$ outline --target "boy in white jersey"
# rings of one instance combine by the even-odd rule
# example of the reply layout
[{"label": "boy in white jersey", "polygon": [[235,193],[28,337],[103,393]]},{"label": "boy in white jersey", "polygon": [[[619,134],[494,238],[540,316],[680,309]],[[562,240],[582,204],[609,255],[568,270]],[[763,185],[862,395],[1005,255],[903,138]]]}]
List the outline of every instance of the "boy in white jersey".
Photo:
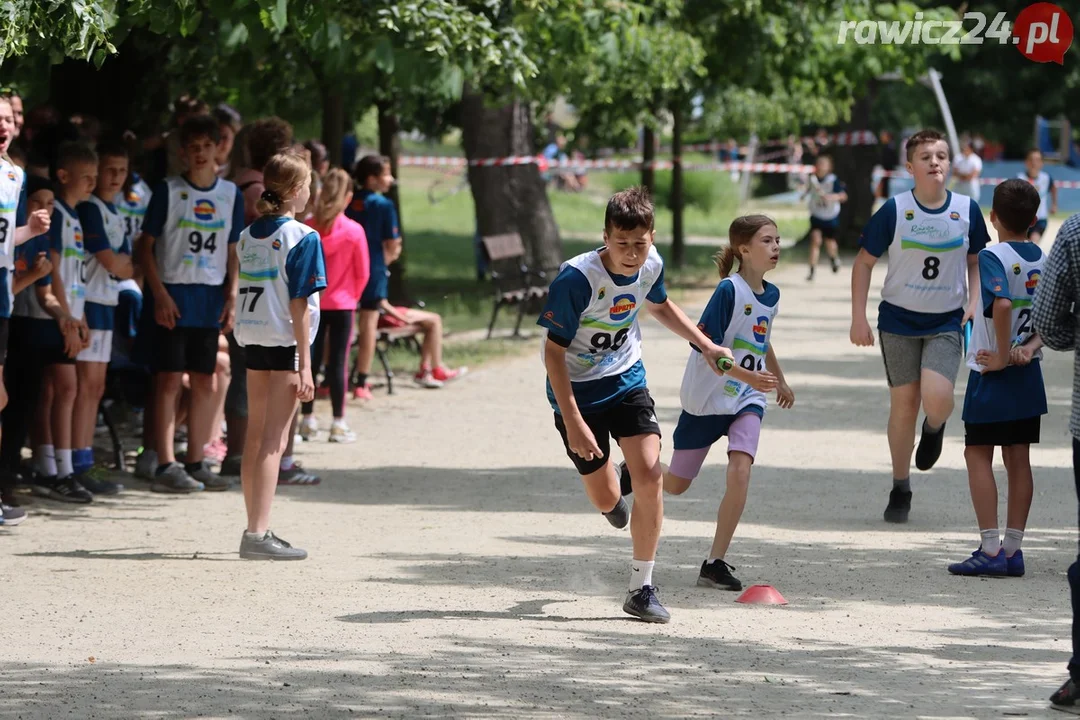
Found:
[{"label": "boy in white jersey", "polygon": [[136,172],[131,171],[129,178],[122,188],[115,195],[112,202],[123,219],[125,228],[125,238],[132,249],[141,232],[143,222],[152,194],[149,186]]},{"label": "boy in white jersey", "polygon": [[[219,137],[218,123],[208,115],[195,115],[180,127],[180,148],[188,169],[184,175],[169,177],[155,188],[145,217],[137,251],[145,276],[145,312],[152,312],[155,320],[152,367],[155,374],[154,423],[158,464],[152,491],[175,493],[228,489],[230,483],[208,469],[203,448],[209,441],[216,408],[213,383],[217,360],[219,332],[232,330],[239,262],[235,245],[243,228],[243,199],[235,184],[217,177],[214,158]],[[191,388],[187,459],[183,466],[176,461],[174,446],[177,403],[184,373],[189,373]]]},{"label": "boy in white jersey", "polygon": [[808,280],[813,280],[820,251],[823,241],[829,256],[833,272],[840,271],[837,237],[841,204],[847,201],[846,187],[832,171],[833,166],[831,157],[827,155],[819,155],[815,161],[815,171],[803,196],[809,195],[810,223],[810,240],[811,244],[809,261],[810,265]]},{"label": "boy in white jersey", "polygon": [[978,253],[989,239],[980,209],[974,199],[945,190],[949,166],[949,148],[941,132],[924,129],[910,137],[907,144],[907,169],[914,179],[914,189],[888,200],[871,218],[860,239],[860,250],[852,270],[852,323],[849,337],[856,346],[872,346],[875,340],[865,312],[873,265],[888,252],[888,267],[878,314],[878,326],[890,398],[888,437],[892,463],[893,487],[884,516],[887,522],[906,523],[911,508],[910,465],[920,404],[926,412],[916,458],[916,468],[925,471],[933,467],[940,455],[946,422],[954,408],[954,386],[962,355],[961,327],[974,313],[975,296],[967,303],[967,287],[978,288]]},{"label": "boy in white jersey", "polygon": [[79,353],[76,359],[78,386],[74,412],[74,469],[81,482],[91,493],[113,495],[124,489],[104,467],[95,467],[92,445],[99,405],[104,394],[107,370],[113,343],[112,337],[119,294],[119,283],[133,276],[130,247],[125,236],[126,231],[124,218],[110,200],[117,196],[128,174],[128,156],[123,144],[103,143],[99,148],[99,164],[97,185],[91,198],[77,207],[83,230],[86,259],[84,263],[86,298],[84,314],[90,333],[90,346]]},{"label": "boy in white jersey", "polygon": [[1027,237],[1034,243],[1038,244],[1046,231],[1049,215],[1057,212],[1058,192],[1049,173],[1043,170],[1043,157],[1040,149],[1034,148],[1028,151],[1025,163],[1026,171],[1017,177],[1027,181],[1037,190],[1040,200],[1035,223],[1027,231]]},{"label": "boy in white jersey", "polygon": [[[1032,302],[1043,270],[1044,257],[1039,247],[1026,237],[1041,200],[1037,191],[1027,180],[1009,179],[995,187],[991,220],[1000,242],[979,252],[981,285],[970,347],[967,353],[967,366],[971,369],[963,410],[965,426],[965,452],[971,496],[980,530],[980,546],[967,560],[949,565],[950,574],[1023,577],[1025,571],[1021,545],[1033,495],[1030,446],[1040,441],[1040,417],[1048,412],[1040,363],[1043,343],[1032,323]],[[1002,544],[997,516],[998,493],[993,471],[994,447],[1001,447],[1008,480],[1007,524]]]},{"label": "boy in white jersey", "polygon": [[[604,247],[578,256],[564,263],[552,285],[538,324],[546,329],[541,353],[548,374],[547,393],[566,451],[581,476],[589,499],[614,527],[624,528],[630,518],[624,494],[636,493],[631,531],[634,549],[629,591],[622,609],[648,622],[669,622],[670,616],[658,600],[651,576],[663,518],[660,434],[641,359],[641,335],[636,316],[647,300],[654,316],[676,334],[699,347],[713,369],[721,357],[732,358],[731,352],[712,343],[667,296],[663,280],[663,261],[653,246],[655,213],[646,189],[632,188],[613,195],[605,214]],[[610,458],[609,435],[620,444],[629,477],[620,478]],[[632,486],[619,492],[626,481]]]}]

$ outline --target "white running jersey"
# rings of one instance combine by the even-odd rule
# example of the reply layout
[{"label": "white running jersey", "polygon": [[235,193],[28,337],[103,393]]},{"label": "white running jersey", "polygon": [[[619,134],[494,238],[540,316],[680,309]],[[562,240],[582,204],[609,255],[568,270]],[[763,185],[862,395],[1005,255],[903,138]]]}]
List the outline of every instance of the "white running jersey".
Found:
[{"label": "white running jersey", "polygon": [[[97,259],[95,254],[87,252],[85,262],[85,293],[87,301],[108,306],[116,306],[118,302],[120,279],[110,273]],[[114,253],[118,253],[125,246],[125,226],[124,219],[119,212],[110,209],[107,203],[93,194],[89,201],[97,207],[101,214],[106,235],[110,247]]]},{"label": "white running jersey", "polygon": [[[20,197],[25,183],[24,171],[4,157],[0,157],[0,289],[6,296],[0,299],[0,310],[6,309],[10,311],[13,306],[14,298],[12,291],[14,279],[14,234],[17,227],[17,214]],[[0,312],[0,317],[6,317],[10,312]]]},{"label": "white running jersey", "polygon": [[1035,187],[1039,194],[1040,198],[1040,204],[1036,216],[1038,220],[1048,219],[1049,213],[1049,192],[1051,185],[1051,176],[1045,171],[1040,171],[1034,180],[1025,171],[1018,173],[1017,178],[1025,180]]},{"label": "white running jersey", "polygon": [[841,203],[837,201],[826,202],[824,196],[833,192],[837,178],[835,174],[830,173],[820,180],[812,172],[810,179],[809,207],[812,217],[823,220],[833,220],[839,216],[841,209]]},{"label": "white running jersey", "polygon": [[896,221],[893,239],[888,248],[888,268],[882,291],[882,300],[911,311],[925,313],[947,313],[963,307],[966,299],[967,257],[972,199],[952,192],[948,206],[937,212],[930,213],[920,208],[911,190],[895,197]]},{"label": "white running jersey", "polygon": [[[60,276],[63,282],[67,302],[71,316],[75,319],[81,319],[84,313],[86,269],[82,227],[77,214],[68,210],[58,198],[56,208],[62,220],[62,242],[60,266]],[[57,212],[53,213],[53,224],[57,219]]]},{"label": "white running jersey", "polygon": [[[566,361],[571,382],[586,382],[619,375],[627,371],[641,359],[641,334],[637,317],[663,268],[663,260],[653,245],[635,282],[624,286],[616,286],[603,264],[600,250],[595,250],[579,255],[563,263],[560,272],[568,266],[576,268],[586,277],[591,287],[591,301],[582,314],[576,334],[567,348]],[[541,343],[541,361],[544,359],[548,331],[545,330]]]},{"label": "white running jersey", "polygon": [[[235,337],[239,345],[256,345],[274,347],[297,346],[289,307],[290,301],[289,284],[286,263],[290,251],[305,237],[315,231],[302,223],[291,219],[266,238],[254,238],[247,227],[241,234],[239,242],[240,265]],[[309,344],[313,342],[318,328],[320,315],[319,292],[310,294],[307,299],[311,320]]]},{"label": "white running jersey", "polygon": [[198,190],[181,177],[170,177],[165,181],[168,189],[168,212],[162,238],[158,238],[155,247],[162,281],[166,284],[188,284],[218,286],[225,281],[228,255],[228,242],[237,193],[235,184],[219,178],[210,190]]},{"label": "white running jersey", "polygon": [[[764,410],[767,405],[767,395],[728,376],[720,377],[712,370],[703,354],[691,349],[684,373],[680,392],[681,406],[686,412],[693,415],[733,415],[751,405],[758,405]],[[731,282],[735,290],[732,314],[723,338],[718,344],[731,350],[738,365],[749,371],[764,371],[773,321],[777,314],[779,303],[769,306],[761,302],[740,275],[734,274],[721,282]]]},{"label": "white running jersey", "polygon": [[[1013,347],[1023,344],[1034,334],[1035,330],[1032,325],[1032,301],[1040,278],[1045,257],[1040,249],[1038,260],[1032,261],[1025,260],[1008,242],[993,245],[981,251],[996,256],[1004,268],[1012,303],[1010,335]],[[988,350],[993,353],[997,350],[996,333],[993,324],[993,318],[984,316],[985,309],[981,292],[979,292],[977,311],[973,321],[972,338],[968,348],[966,363],[968,367],[981,373],[984,369],[974,361],[978,350]],[[1033,358],[1043,357],[1041,349],[1034,353]]]},{"label": "white running jersey", "polygon": [[125,235],[130,247],[134,248],[136,240],[141,232],[143,222],[150,200],[152,192],[148,184],[137,176],[130,189],[126,194],[123,190],[118,192],[112,202],[124,220]]}]

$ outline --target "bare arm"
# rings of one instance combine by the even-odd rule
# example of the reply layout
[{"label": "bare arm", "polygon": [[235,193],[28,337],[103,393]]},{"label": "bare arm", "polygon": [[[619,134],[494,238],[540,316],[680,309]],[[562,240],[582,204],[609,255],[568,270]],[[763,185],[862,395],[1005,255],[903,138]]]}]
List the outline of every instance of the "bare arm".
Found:
[{"label": "bare arm", "polygon": [[566,349],[549,338],[545,340],[544,360],[549,382],[565,426],[567,435],[567,443],[574,453],[588,460],[602,456],[594,435],[586,423],[577,405],[566,364]]},{"label": "bare arm", "polygon": [[967,255],[967,273],[969,301],[962,320],[962,324],[966,324],[968,320],[974,318],[977,311],[978,295],[981,282],[979,268],[978,253]]},{"label": "bare arm", "polygon": [[136,241],[136,257],[139,265],[144,275],[144,284],[151,292],[156,300],[167,294],[159,272],[154,254],[154,245],[157,239],[143,232]]},{"label": "bare arm", "polygon": [[66,288],[60,273],[60,267],[61,257],[60,253],[55,250],[50,250],[50,259],[52,264],[51,281],[52,294],[55,300],[57,306],[64,317],[71,317],[70,309],[66,299]]},{"label": "bare arm", "polygon": [[380,308],[388,315],[403,323],[408,324],[409,320],[402,314],[391,304],[389,302],[387,298],[381,299]]},{"label": "bare arm", "polygon": [[94,256],[101,265],[112,275],[120,279],[130,279],[134,273],[134,268],[130,256],[121,253],[117,253],[110,249],[105,249],[94,254]]},{"label": "bare arm", "polygon": [[858,346],[872,346],[874,342],[873,332],[866,317],[868,296],[873,269],[878,259],[864,248],[859,251],[852,266],[851,285],[852,320],[851,324],[850,337],[851,342]]},{"label": "bare arm", "polygon": [[1051,199],[1050,213],[1055,215],[1058,211],[1058,189],[1056,185],[1051,185],[1049,194]]},{"label": "bare arm", "polygon": [[397,260],[401,255],[403,247],[403,242],[401,238],[390,240],[384,240],[382,244],[385,262],[388,265]]},{"label": "bare arm", "polygon": [[38,280],[49,275],[52,270],[52,265],[47,252],[41,252],[35,259],[33,266],[27,270],[21,273],[16,273],[12,287],[12,292],[15,296],[24,289],[34,283]]},{"label": "bare arm", "polygon": [[314,395],[314,386],[312,372],[310,365],[310,340],[311,318],[308,306],[307,298],[294,298],[289,301],[289,309],[298,356],[298,363],[297,370],[300,380],[297,390],[297,397],[302,401],[310,401]]},{"label": "bare arm", "polygon": [[237,243],[230,243],[228,248],[227,267],[224,289],[225,302],[219,320],[223,333],[227,334],[233,330],[235,319],[235,309],[238,287],[239,259],[237,247]]}]

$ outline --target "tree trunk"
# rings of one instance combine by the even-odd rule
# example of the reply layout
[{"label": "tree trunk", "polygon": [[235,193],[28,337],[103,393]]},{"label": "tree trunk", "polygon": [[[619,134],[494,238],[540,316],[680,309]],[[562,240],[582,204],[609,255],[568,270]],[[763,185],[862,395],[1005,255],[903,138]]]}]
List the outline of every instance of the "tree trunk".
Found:
[{"label": "tree trunk", "polygon": [[[396,179],[398,173],[400,152],[399,121],[392,97],[377,100],[379,152],[390,159],[391,171]],[[407,305],[411,303],[406,290],[406,266],[407,244],[403,243],[402,255],[390,266],[389,295],[391,300]],[[399,229],[404,237],[401,202],[396,182],[386,194],[393,202],[398,215]]]},{"label": "tree trunk", "polygon": [[[872,183],[873,168],[880,156],[880,146],[870,145],[836,146],[829,149],[834,161],[834,173],[846,184],[848,199],[842,206],[838,239],[841,246],[847,248],[856,248],[860,234],[871,216],[874,202]],[[850,123],[840,128],[841,131],[864,130],[869,128],[871,107],[876,90],[876,81],[871,81],[867,94],[860,98],[852,108]]]},{"label": "tree trunk", "polygon": [[345,118],[344,113],[344,100],[339,83],[333,82],[322,85],[322,142],[326,146],[328,154],[332,158],[336,157],[340,152],[344,135]]},{"label": "tree trunk", "polygon": [[[483,237],[506,233],[520,233],[526,249],[526,261],[532,266],[545,269],[556,269],[563,261],[563,251],[557,225],[548,198],[544,182],[535,163],[486,167],[469,166],[468,178],[475,205],[476,231]],[[535,156],[533,128],[528,105],[520,100],[498,107],[487,107],[484,96],[468,87],[462,101],[461,113],[463,146],[468,159]]]},{"label": "tree trunk", "polygon": [[655,177],[655,168],[652,163],[655,161],[656,153],[656,140],[654,132],[650,125],[645,125],[643,131],[643,150],[642,154],[643,162],[641,170],[641,182],[655,200],[656,182]]},{"label": "tree trunk", "polygon": [[684,209],[685,205],[683,169],[681,158],[684,117],[681,98],[676,98],[671,105],[671,110],[673,119],[672,134],[672,159],[673,163],[670,205],[673,216],[671,260],[675,268],[683,267],[685,244],[684,219]]}]

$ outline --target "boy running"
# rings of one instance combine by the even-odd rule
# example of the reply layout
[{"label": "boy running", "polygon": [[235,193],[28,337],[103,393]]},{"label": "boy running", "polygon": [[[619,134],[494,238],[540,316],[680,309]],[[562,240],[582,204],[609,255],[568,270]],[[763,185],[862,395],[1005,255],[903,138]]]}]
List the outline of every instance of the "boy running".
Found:
[{"label": "boy running", "polygon": [[1027,231],[1026,236],[1037,245],[1046,231],[1049,215],[1057,212],[1058,191],[1051,177],[1043,168],[1043,157],[1040,150],[1034,148],[1028,151],[1025,163],[1025,171],[1017,176],[1027,181],[1037,190],[1040,200],[1035,223]]},{"label": "boy running", "polygon": [[[654,316],[674,333],[697,346],[714,370],[719,359],[733,355],[707,338],[667,296],[663,276],[663,261],[654,247],[654,209],[646,190],[632,187],[611,197],[605,214],[604,247],[565,261],[549,290],[549,297],[538,323],[546,329],[541,354],[548,374],[547,393],[566,451],[581,476],[590,500],[616,528],[626,527],[630,512],[620,488],[623,480],[629,479],[636,499],[631,528],[633,555],[629,590],[622,610],[647,622],[667,623],[671,616],[660,603],[651,580],[663,517],[660,433],[641,358],[641,335],[637,316],[646,299]],[[609,435],[621,446],[629,476],[621,479],[610,459]]]}]

